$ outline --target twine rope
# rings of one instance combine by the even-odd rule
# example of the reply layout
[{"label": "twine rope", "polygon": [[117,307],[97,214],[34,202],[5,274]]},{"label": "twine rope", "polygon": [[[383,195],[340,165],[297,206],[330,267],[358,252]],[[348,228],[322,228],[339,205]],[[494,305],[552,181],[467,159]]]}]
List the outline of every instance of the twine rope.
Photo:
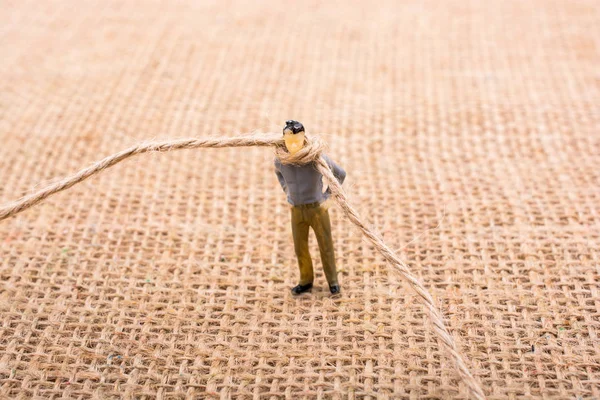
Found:
[{"label": "twine rope", "polygon": [[409,284],[416,293],[419,301],[428,311],[435,332],[446,350],[448,350],[458,370],[459,374],[473,398],[484,400],[485,396],[479,384],[470,372],[458,350],[453,338],[446,327],[441,313],[435,305],[432,296],[394,251],[386,245],[382,238],[364,223],[357,212],[348,201],[344,191],[326,162],[321,156],[327,145],[317,136],[306,136],[305,146],[292,156],[285,148],[281,134],[273,135],[250,135],[227,138],[184,139],[141,143],[99,161],[69,177],[64,178],[18,200],[0,207],[0,221],[11,217],[41,202],[52,195],[65,190],[118,163],[139,154],[151,152],[164,152],[183,149],[237,147],[254,146],[274,146],[276,155],[283,164],[302,165],[313,163],[326,180],[333,198],[349,220],[358,227],[362,233],[394,268]]}]

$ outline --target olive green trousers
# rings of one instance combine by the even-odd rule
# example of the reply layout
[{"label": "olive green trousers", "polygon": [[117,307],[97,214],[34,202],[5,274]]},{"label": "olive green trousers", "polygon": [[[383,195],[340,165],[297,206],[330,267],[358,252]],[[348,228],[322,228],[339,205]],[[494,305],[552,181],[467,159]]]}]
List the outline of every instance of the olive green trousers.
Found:
[{"label": "olive green trousers", "polygon": [[334,251],[329,214],[326,206],[316,203],[310,204],[291,206],[291,216],[293,239],[300,272],[300,280],[299,284],[304,285],[314,282],[314,274],[312,260],[309,251],[309,246],[308,242],[309,234],[309,228],[312,227],[318,242],[319,249],[325,275],[329,285],[337,284],[338,283]]}]

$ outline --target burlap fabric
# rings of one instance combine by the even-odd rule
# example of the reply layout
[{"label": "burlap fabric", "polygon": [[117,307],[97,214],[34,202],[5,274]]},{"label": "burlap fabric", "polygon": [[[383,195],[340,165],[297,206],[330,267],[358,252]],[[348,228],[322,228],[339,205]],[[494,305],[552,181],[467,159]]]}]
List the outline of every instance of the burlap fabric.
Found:
[{"label": "burlap fabric", "polygon": [[[469,367],[490,398],[600,398],[600,227],[599,222],[600,104],[599,64],[600,12],[595,1],[510,1],[289,3],[275,2],[27,2],[7,1],[0,8],[0,203],[10,202],[34,188],[142,140],[279,130],[286,119],[295,118],[329,142],[328,154],[349,172],[344,186],[352,202],[432,292]],[[343,297],[330,298],[313,235],[310,239],[317,281],[312,294],[294,298],[288,291],[298,280],[288,206],[274,173],[270,148],[209,149],[140,155],[0,224],[0,396],[8,398],[467,398],[467,392],[411,291],[335,207],[330,209]]]}]

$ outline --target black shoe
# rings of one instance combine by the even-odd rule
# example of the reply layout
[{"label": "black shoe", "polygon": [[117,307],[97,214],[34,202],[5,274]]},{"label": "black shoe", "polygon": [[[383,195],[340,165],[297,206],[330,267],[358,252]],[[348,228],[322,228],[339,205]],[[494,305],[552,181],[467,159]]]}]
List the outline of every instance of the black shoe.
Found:
[{"label": "black shoe", "polygon": [[332,294],[336,294],[340,293],[341,289],[339,284],[329,285],[330,289],[330,291]]},{"label": "black shoe", "polygon": [[298,295],[304,292],[308,291],[313,287],[313,283],[309,283],[305,285],[298,285],[291,289],[292,294],[297,295]]}]

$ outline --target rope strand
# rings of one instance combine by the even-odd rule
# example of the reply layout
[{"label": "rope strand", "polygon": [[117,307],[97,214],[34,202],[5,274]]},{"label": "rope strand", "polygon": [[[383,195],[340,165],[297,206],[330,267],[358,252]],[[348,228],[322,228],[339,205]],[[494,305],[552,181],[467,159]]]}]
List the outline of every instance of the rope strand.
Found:
[{"label": "rope strand", "polygon": [[285,164],[303,165],[312,162],[327,181],[333,197],[346,216],[362,233],[405,280],[417,294],[419,302],[427,309],[435,332],[443,345],[449,352],[462,378],[473,398],[484,400],[485,396],[479,384],[470,372],[459,352],[453,338],[445,326],[442,315],[435,305],[433,298],[427,290],[412,273],[406,264],[385,243],[382,238],[369,228],[361,219],[357,212],[348,201],[344,191],[326,162],[321,156],[326,144],[317,137],[306,136],[306,144],[300,151],[292,155],[284,149],[282,135],[250,135],[228,138],[185,139],[142,143],[105,158],[72,175],[0,208],[0,221],[11,217],[41,202],[52,195],[69,188],[110,167],[138,154],[150,152],[163,152],[182,149],[236,147],[251,146],[274,146],[276,156]]},{"label": "rope strand", "polygon": [[278,136],[252,135],[227,138],[183,139],[141,143],[99,161],[69,177],[60,180],[34,193],[25,196],[18,200],[0,207],[0,221],[9,218],[34,206],[52,195],[65,190],[118,163],[136,155],[149,152],[164,152],[182,149],[213,148],[281,145],[284,141]]}]

